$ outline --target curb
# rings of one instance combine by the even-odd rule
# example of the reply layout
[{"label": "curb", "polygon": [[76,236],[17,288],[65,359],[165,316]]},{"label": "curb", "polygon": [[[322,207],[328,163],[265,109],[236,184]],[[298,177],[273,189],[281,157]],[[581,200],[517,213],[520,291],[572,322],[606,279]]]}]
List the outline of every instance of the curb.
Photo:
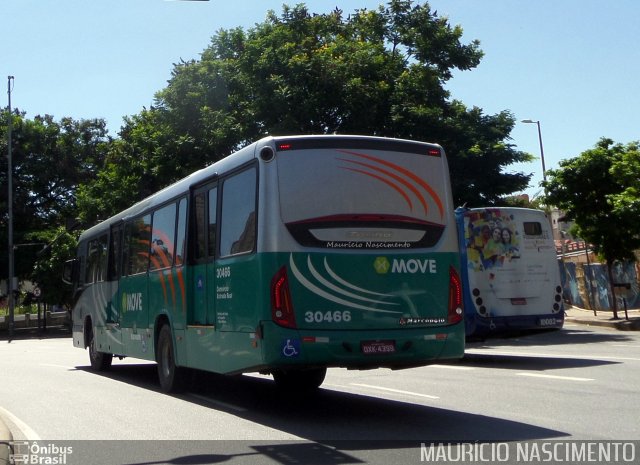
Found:
[{"label": "curb", "polygon": [[13,436],[8,428],[0,417],[0,465],[10,465],[10,452],[11,454],[10,444],[13,440]]},{"label": "curb", "polygon": [[640,319],[624,320],[625,319],[617,320],[605,320],[591,319],[576,317],[565,317],[565,321],[570,321],[579,324],[590,326],[606,327],[622,331],[640,331]]}]

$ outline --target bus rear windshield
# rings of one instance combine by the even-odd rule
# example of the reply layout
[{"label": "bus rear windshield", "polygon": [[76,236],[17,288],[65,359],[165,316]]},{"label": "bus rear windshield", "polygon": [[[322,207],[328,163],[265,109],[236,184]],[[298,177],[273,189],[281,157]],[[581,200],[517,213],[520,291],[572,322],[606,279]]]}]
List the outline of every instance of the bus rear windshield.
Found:
[{"label": "bus rear windshield", "polygon": [[329,147],[315,148],[308,147],[302,150],[279,150],[277,158],[281,215],[283,221],[293,236],[300,244],[313,247],[374,249],[379,248],[397,249],[433,247],[440,239],[446,226],[445,204],[447,175],[442,156],[426,156],[428,147],[422,143],[422,154],[403,146],[397,151],[388,150],[393,144],[385,146],[383,150],[370,145],[358,147],[351,143],[346,149],[333,145]]}]

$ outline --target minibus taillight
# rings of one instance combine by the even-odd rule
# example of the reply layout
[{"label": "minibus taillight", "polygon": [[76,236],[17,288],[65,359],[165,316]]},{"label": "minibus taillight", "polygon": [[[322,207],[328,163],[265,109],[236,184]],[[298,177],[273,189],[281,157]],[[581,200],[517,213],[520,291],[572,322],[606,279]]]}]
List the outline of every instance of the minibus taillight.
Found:
[{"label": "minibus taillight", "polygon": [[273,277],[271,283],[271,295],[272,317],[273,321],[278,325],[290,328],[296,328],[295,316],[291,299],[286,268],[283,265]]},{"label": "minibus taillight", "polygon": [[448,324],[455,324],[459,322],[463,319],[462,286],[460,278],[454,267],[450,267],[449,295],[448,310]]}]

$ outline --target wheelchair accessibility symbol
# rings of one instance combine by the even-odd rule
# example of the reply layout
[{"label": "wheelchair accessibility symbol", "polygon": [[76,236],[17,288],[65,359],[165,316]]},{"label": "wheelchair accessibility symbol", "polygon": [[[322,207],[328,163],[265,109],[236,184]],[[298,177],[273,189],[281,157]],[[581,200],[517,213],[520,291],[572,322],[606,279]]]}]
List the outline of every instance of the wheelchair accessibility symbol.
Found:
[{"label": "wheelchair accessibility symbol", "polygon": [[290,358],[299,356],[300,352],[300,339],[287,339],[282,341],[282,356]]}]

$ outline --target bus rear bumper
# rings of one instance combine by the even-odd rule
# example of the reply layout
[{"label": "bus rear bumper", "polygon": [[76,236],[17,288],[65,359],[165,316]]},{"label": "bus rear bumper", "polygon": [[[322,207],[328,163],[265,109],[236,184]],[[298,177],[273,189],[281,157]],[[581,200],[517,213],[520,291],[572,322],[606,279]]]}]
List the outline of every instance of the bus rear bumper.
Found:
[{"label": "bus rear bumper", "polygon": [[554,315],[530,315],[488,318],[486,317],[476,317],[469,327],[467,333],[467,338],[480,338],[503,337],[511,335],[517,335],[523,332],[530,332],[562,329],[564,322],[564,315],[562,312]]},{"label": "bus rear bumper", "polygon": [[391,330],[338,330],[330,331],[296,330],[283,328],[266,321],[263,325],[263,353],[265,365],[276,368],[287,368],[314,366],[339,367],[354,369],[388,368],[395,369],[426,365],[438,360],[461,358],[464,354],[464,327],[462,323],[448,326],[433,328],[406,328]]}]

